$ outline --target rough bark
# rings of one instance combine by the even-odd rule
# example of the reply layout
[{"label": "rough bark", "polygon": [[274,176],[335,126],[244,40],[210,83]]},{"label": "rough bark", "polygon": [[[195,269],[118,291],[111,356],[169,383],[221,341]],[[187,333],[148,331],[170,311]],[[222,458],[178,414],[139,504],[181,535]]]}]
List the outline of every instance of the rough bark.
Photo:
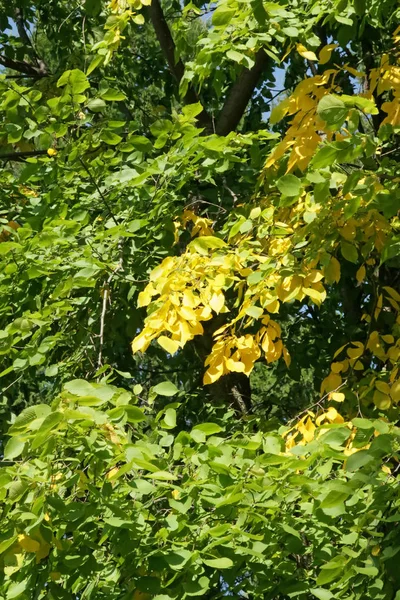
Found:
[{"label": "rough bark", "polygon": [[[153,0],[148,9],[148,13],[154,28],[158,41],[169,66],[171,72],[178,84],[181,82],[184,72],[184,65],[180,58],[177,62],[175,56],[175,44],[172,35],[165,17],[159,0]],[[197,119],[201,127],[205,127],[208,131],[212,131],[212,120],[204,109]],[[190,85],[184,100],[188,104],[194,104],[200,101],[194,89]]]},{"label": "rough bark", "polygon": [[216,133],[222,136],[227,134],[236,129],[252,96],[263,71],[267,64],[268,58],[263,49],[260,49],[256,56],[255,63],[251,69],[245,68],[239,76],[229,92],[216,124]]}]

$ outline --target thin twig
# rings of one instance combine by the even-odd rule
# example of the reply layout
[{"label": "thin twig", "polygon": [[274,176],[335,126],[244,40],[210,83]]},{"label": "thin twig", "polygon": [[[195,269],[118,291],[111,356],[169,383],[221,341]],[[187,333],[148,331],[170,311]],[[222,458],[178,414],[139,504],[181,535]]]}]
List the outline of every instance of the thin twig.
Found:
[{"label": "thin twig", "polygon": [[316,402],[299,413],[294,417],[290,420],[288,421],[287,425],[291,425],[290,424],[298,419],[304,414],[308,412],[313,408],[317,406],[321,407],[321,403],[333,393],[335,393],[347,384],[347,380],[340,385],[336,388],[327,393],[321,398]]},{"label": "thin twig", "polygon": [[19,377],[5,388],[6,389],[2,390],[2,393],[4,393],[16,383],[22,378],[22,375]]},{"label": "thin twig", "polygon": [[102,358],[104,339],[104,334],[105,320],[107,308],[107,302],[109,301],[111,305],[110,292],[110,285],[115,274],[122,268],[123,264],[123,239],[121,238],[118,243],[118,247],[120,252],[120,257],[118,263],[109,276],[104,286],[103,290],[103,299],[101,316],[100,321],[99,346],[99,352],[97,364],[99,369],[102,365]]},{"label": "thin twig", "polygon": [[101,191],[98,185],[91,172],[81,157],[79,157],[79,160],[90,179],[92,183],[95,187],[107,209],[108,210],[110,215],[116,226],[120,225],[119,224],[116,220],[114,215],[104,195]]}]

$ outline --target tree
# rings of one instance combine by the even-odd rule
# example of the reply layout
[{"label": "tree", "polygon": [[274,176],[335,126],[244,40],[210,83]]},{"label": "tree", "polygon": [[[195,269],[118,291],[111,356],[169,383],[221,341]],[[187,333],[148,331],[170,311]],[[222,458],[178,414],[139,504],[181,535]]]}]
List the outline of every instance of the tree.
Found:
[{"label": "tree", "polygon": [[399,176],[400,84],[398,6],[394,1],[302,0],[298,2],[134,0],[70,2],[18,0],[1,4],[0,99],[1,222],[0,247],[2,422],[0,592],[2,598],[182,599],[191,597],[269,599],[398,599],[399,501],[397,486],[400,440],[398,405],[400,399]]}]

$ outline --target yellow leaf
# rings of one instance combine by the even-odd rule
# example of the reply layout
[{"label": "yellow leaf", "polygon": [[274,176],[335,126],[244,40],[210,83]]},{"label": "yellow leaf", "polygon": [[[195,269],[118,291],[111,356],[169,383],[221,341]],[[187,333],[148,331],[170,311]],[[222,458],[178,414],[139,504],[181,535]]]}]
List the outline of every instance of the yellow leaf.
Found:
[{"label": "yellow leaf", "polygon": [[333,50],[338,47],[338,44],[329,44],[325,46],[324,46],[319,53],[319,63],[321,64],[325,64],[330,61],[331,55]]},{"label": "yellow leaf", "polygon": [[326,292],[320,292],[313,288],[302,288],[302,291],[306,294],[318,305],[320,305],[324,300],[326,296]]},{"label": "yellow leaf", "polygon": [[390,360],[394,362],[396,362],[400,357],[400,348],[396,347],[397,346],[392,346],[387,352],[387,354]]},{"label": "yellow leaf", "polygon": [[301,44],[297,44],[296,47],[298,53],[304,58],[308,60],[318,62],[318,59],[314,52],[308,50],[305,46]]},{"label": "yellow leaf", "polygon": [[36,563],[38,564],[42,559],[47,557],[50,551],[51,547],[47,542],[45,542],[40,545],[40,549],[36,552]]},{"label": "yellow leaf", "polygon": [[322,394],[325,390],[327,393],[334,391],[335,390],[341,385],[342,381],[342,377],[338,374],[334,373],[330,373],[323,381],[321,385],[321,392]]},{"label": "yellow leaf", "polygon": [[277,123],[282,120],[287,113],[289,109],[289,99],[285,99],[284,101],[280,103],[272,109],[270,116],[270,124],[272,125]]},{"label": "yellow leaf", "polygon": [[26,535],[22,534],[18,536],[18,542],[21,547],[28,552],[38,552],[40,549],[40,543]]},{"label": "yellow leaf", "polygon": [[308,442],[312,441],[314,438],[314,433],[316,428],[310,417],[307,417],[307,419],[305,422],[301,421],[300,422],[297,426],[298,431],[302,434],[305,441]]},{"label": "yellow leaf", "polygon": [[291,358],[289,353],[285,347],[283,347],[283,358],[288,369],[290,366],[291,362]]},{"label": "yellow leaf", "polygon": [[[309,272],[305,278],[305,282],[307,282],[307,284],[314,284],[322,280],[324,276],[321,272],[315,269]],[[308,285],[304,286],[308,288]]]},{"label": "yellow leaf", "polygon": [[180,316],[189,321],[195,321],[197,320],[195,311],[193,309],[186,307],[183,306],[177,309]]},{"label": "yellow leaf", "polygon": [[146,306],[151,302],[152,296],[152,295],[148,289],[147,287],[146,289],[139,293],[138,298],[138,307],[142,307]]},{"label": "yellow leaf", "polygon": [[328,283],[339,282],[341,274],[341,270],[339,261],[335,257],[331,257],[329,264],[324,268],[324,274],[325,278]]},{"label": "yellow leaf", "polygon": [[177,500],[181,497],[179,496],[181,495],[179,490],[173,490],[171,493],[172,497],[176,500]]},{"label": "yellow leaf", "polygon": [[345,400],[345,396],[343,393],[339,392],[334,392],[330,395],[330,399],[336,402],[342,402]]},{"label": "yellow leaf", "polygon": [[157,340],[157,341],[162,348],[167,351],[171,355],[176,353],[180,346],[179,342],[177,341],[162,335]]},{"label": "yellow leaf", "polygon": [[350,242],[353,241],[356,236],[356,229],[354,225],[355,224],[347,223],[346,225],[339,230],[340,235],[345,239]]},{"label": "yellow leaf", "polygon": [[144,351],[146,350],[150,343],[151,339],[148,334],[147,332],[143,331],[133,340],[131,345],[132,351],[134,354],[139,351],[145,352]]},{"label": "yellow leaf", "polygon": [[366,274],[366,269],[364,265],[363,265],[357,270],[356,277],[356,278],[359,283],[363,283],[361,282],[364,281]]},{"label": "yellow leaf", "polygon": [[357,70],[351,67],[347,64],[346,63],[343,67],[343,69],[347,71],[355,77],[365,77],[365,73]]},{"label": "yellow leaf", "polygon": [[263,305],[266,310],[271,313],[278,313],[279,311],[280,304],[278,300],[275,299],[269,303]]},{"label": "yellow leaf", "polygon": [[236,360],[236,361],[231,358],[230,358],[228,359],[227,359],[225,364],[226,364],[227,369],[232,372],[244,372],[245,370],[245,366],[243,362]]},{"label": "yellow leaf", "polygon": [[355,348],[349,348],[347,349],[347,353],[350,358],[355,359],[359,358],[364,352],[364,345],[360,342],[353,342],[353,346],[354,345],[358,346]]},{"label": "yellow leaf", "polygon": [[396,402],[396,403],[400,401],[400,379],[399,379],[392,384],[390,392],[390,395],[394,402]]},{"label": "yellow leaf", "polygon": [[383,289],[395,300],[399,302],[400,302],[400,294],[394,289],[388,286],[385,286]]},{"label": "yellow leaf", "polygon": [[387,395],[383,393],[378,390],[375,390],[373,397],[373,401],[377,408],[381,410],[387,410],[390,408],[391,404],[391,398]]},{"label": "yellow leaf", "polygon": [[344,363],[342,362],[335,362],[331,364],[331,371],[334,373],[340,373],[344,368]]},{"label": "yellow leaf", "polygon": [[375,384],[376,389],[377,389],[381,392],[387,395],[390,394],[391,389],[387,382],[381,381],[376,381]]},{"label": "yellow leaf", "polygon": [[344,420],[334,407],[329,407],[325,414],[326,418],[332,423],[333,422],[340,422]]},{"label": "yellow leaf", "polygon": [[223,293],[221,292],[215,292],[212,296],[209,302],[209,304],[213,311],[219,314],[223,307],[225,303],[225,298]]},{"label": "yellow leaf", "polygon": [[334,354],[334,358],[336,358],[344,349],[345,347],[346,349],[347,344],[345,344],[339,348]]},{"label": "yellow leaf", "polygon": [[222,363],[218,364],[215,364],[211,365],[204,375],[203,380],[204,385],[209,385],[213,383],[219,379],[223,374],[223,367]]},{"label": "yellow leaf", "polygon": [[106,478],[108,479],[112,479],[114,475],[116,475],[118,473],[119,469],[118,467],[114,467],[106,474]]}]

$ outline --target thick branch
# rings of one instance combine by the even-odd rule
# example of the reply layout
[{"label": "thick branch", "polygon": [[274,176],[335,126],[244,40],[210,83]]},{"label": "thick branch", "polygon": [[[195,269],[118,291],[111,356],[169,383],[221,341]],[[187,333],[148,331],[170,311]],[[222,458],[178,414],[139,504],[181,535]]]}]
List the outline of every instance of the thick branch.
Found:
[{"label": "thick branch", "polygon": [[244,69],[232,87],[224,104],[216,125],[216,133],[223,136],[236,129],[251,98],[262,73],[269,59],[262,48],[257,53],[255,63],[251,69]]},{"label": "thick branch", "polygon": [[34,151],[16,152],[4,154],[0,154],[0,160],[5,161],[15,161],[19,162],[25,160],[26,158],[39,156],[42,155],[47,155],[47,150],[36,150]]},{"label": "thick branch", "polygon": [[21,39],[25,45],[30,46],[31,46],[31,41],[27,33],[24,22],[23,16],[22,9],[18,7],[16,7],[15,12],[15,20],[18,32]]},{"label": "thick branch", "polygon": [[[175,62],[175,44],[165,17],[159,0],[152,0],[151,4],[148,9],[148,13],[152,23],[158,40],[171,72],[178,84],[181,82],[184,72],[184,65],[181,59]],[[200,126],[205,127],[211,131],[212,129],[212,121],[207,113],[204,109],[198,118]],[[184,100],[189,104],[194,104],[200,101],[194,89],[190,85]]]},{"label": "thick branch", "polygon": [[163,11],[161,6],[159,0],[153,0],[148,10],[158,41],[167,61],[171,72],[179,84],[183,76],[184,72],[184,65],[180,59],[175,63],[175,45],[168,25],[165,19]]},{"label": "thick branch", "polygon": [[45,64],[38,56],[31,39],[30,38],[27,31],[23,14],[22,8],[16,6],[15,13],[15,20],[18,32],[21,39],[26,46],[30,47],[33,51],[33,57],[38,67],[37,71],[43,75],[47,75],[47,69]]},{"label": "thick branch", "polygon": [[41,67],[36,67],[24,61],[20,61],[16,60],[0,55],[0,65],[13,70],[27,75],[31,77],[39,78],[47,75],[47,72],[42,70]]}]

